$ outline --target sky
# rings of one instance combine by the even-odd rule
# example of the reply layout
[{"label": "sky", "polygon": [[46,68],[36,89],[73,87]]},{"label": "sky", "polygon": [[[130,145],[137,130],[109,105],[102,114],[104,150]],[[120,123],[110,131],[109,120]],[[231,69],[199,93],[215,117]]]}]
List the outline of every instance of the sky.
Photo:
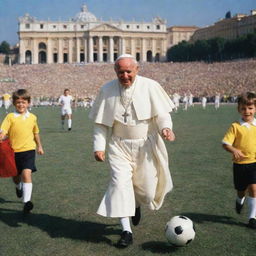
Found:
[{"label": "sky", "polygon": [[18,18],[23,16],[27,13],[39,20],[66,21],[74,17],[80,11],[83,4],[86,4],[89,11],[94,14],[97,18],[106,21],[112,20],[137,21],[146,21],[150,22],[155,17],[160,17],[167,20],[167,26],[190,25],[194,25],[199,27],[203,27],[214,24],[217,21],[225,17],[226,12],[230,11],[232,16],[238,13],[249,15],[251,10],[256,9],[256,0],[0,0],[0,42],[5,41],[12,45],[18,43]]}]

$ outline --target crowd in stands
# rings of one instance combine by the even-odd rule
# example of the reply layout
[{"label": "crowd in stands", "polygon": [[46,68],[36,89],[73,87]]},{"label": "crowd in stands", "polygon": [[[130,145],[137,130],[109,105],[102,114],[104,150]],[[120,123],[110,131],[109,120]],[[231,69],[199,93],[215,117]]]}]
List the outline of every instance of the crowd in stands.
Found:
[{"label": "crowd in stands", "polygon": [[[200,101],[201,97],[206,97],[211,101],[218,92],[221,96],[222,101],[232,100],[240,93],[244,91],[256,91],[256,59],[217,63],[192,62],[188,63],[140,63],[140,69],[139,74],[153,79],[157,81],[162,85],[169,95],[176,93],[183,97],[187,94],[192,94],[194,97],[194,101]],[[0,66],[0,96],[6,92],[10,93],[19,88],[27,88],[35,98],[43,100],[46,99],[55,99],[60,96],[65,88],[70,88],[73,96],[79,99],[93,99],[102,85],[106,82],[116,78],[116,76],[113,68],[113,64],[101,63],[94,63],[90,64],[49,64],[27,65],[15,65],[11,66],[3,65]]]}]

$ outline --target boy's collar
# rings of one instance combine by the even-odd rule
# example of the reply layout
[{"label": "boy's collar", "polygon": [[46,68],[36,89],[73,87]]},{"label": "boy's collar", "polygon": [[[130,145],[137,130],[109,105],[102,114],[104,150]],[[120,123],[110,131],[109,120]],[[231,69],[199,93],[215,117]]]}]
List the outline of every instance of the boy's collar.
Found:
[{"label": "boy's collar", "polygon": [[14,114],[15,117],[22,116],[25,118],[28,118],[30,114],[31,113],[27,110],[25,114],[22,114],[18,112],[17,112],[15,109]]},{"label": "boy's collar", "polygon": [[256,120],[254,117],[254,120],[250,123],[246,122],[242,119],[239,120],[240,125],[243,126],[250,127],[250,125],[256,126]]}]

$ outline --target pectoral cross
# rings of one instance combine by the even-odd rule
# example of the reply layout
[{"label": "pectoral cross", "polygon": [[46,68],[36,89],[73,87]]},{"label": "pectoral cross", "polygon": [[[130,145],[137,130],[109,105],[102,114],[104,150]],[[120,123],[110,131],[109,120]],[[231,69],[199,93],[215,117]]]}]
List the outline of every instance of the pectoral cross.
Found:
[{"label": "pectoral cross", "polygon": [[125,111],[123,115],[122,115],[124,118],[124,122],[127,123],[127,116],[129,116],[129,114]]}]

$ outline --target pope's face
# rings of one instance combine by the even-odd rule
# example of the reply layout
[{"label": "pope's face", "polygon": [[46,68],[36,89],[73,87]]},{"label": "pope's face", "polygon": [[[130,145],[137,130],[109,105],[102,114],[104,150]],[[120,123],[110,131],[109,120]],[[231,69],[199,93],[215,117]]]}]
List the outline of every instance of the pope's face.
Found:
[{"label": "pope's face", "polygon": [[135,79],[138,72],[138,66],[135,62],[134,64],[134,60],[130,58],[123,58],[118,61],[115,66],[115,71],[119,80],[120,84],[126,88],[130,87],[133,83]]}]

